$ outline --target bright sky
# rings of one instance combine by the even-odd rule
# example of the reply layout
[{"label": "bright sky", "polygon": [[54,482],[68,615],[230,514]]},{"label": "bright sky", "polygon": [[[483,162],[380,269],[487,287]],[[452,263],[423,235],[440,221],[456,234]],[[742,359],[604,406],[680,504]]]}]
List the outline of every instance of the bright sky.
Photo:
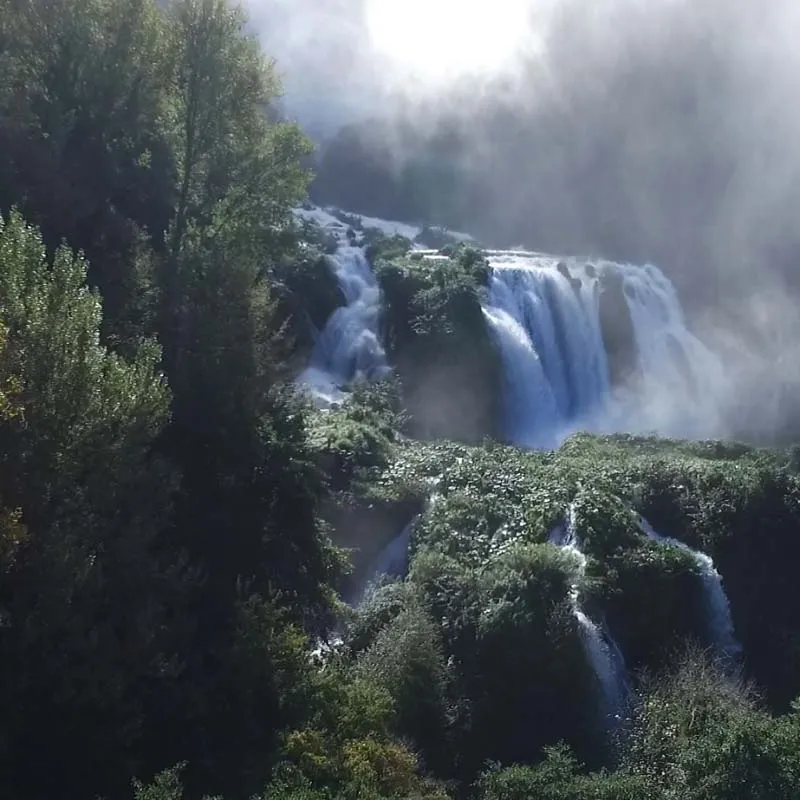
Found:
[{"label": "bright sky", "polygon": [[477,72],[494,72],[503,68],[530,34],[528,23],[532,0],[365,0],[366,23],[372,46],[401,69],[423,80],[435,82]]}]

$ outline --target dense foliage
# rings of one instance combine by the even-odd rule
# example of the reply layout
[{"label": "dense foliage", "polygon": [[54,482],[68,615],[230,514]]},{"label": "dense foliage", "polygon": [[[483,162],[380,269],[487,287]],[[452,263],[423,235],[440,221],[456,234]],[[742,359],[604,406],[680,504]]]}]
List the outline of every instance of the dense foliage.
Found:
[{"label": "dense foliage", "polygon": [[390,357],[403,386],[404,401],[411,419],[411,433],[422,438],[450,438],[475,442],[496,433],[502,382],[501,365],[483,317],[480,294],[488,282],[489,266],[478,250],[459,246],[451,256],[430,262],[412,258],[391,258],[391,252],[377,251],[374,260],[376,273],[383,292],[385,336]]},{"label": "dense foliage", "polygon": [[[270,106],[280,87],[240,14],[223,0],[0,0],[0,795],[23,800],[56,797],[163,800],[212,796],[274,800],[473,800],[797,797],[800,771],[800,627],[797,622],[800,497],[797,456],[731,445],[577,436],[555,453],[527,453],[492,442],[502,375],[479,308],[488,273],[481,254],[430,228],[418,238],[452,257],[423,263],[409,253],[410,242],[363,231],[358,218],[342,215],[351,241],[362,236],[384,293],[382,332],[397,380],[356,389],[341,407],[313,410],[289,383],[342,294],[323,257],[337,245],[320,227],[296,222],[291,209],[305,198],[307,142],[297,127],[276,121]],[[639,514],[657,530],[711,556],[724,579],[743,656],[719,660],[702,568],[689,550],[645,536]],[[619,708],[609,708],[585,638],[590,618],[617,641],[627,664],[629,693]],[[367,585],[373,563],[403,529],[411,536],[408,573]],[[552,536],[572,513],[586,562]]]}]

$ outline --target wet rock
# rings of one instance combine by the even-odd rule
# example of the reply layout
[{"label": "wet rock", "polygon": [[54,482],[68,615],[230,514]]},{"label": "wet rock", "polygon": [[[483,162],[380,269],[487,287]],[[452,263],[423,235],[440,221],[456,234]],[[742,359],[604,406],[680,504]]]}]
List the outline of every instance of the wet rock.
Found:
[{"label": "wet rock", "polygon": [[572,288],[576,293],[580,291],[582,284],[581,280],[572,276],[565,262],[564,261],[558,263],[556,268],[562,276],[564,276],[569,282]]},{"label": "wet rock", "polygon": [[608,271],[602,275],[599,300],[599,309],[602,334],[608,359],[611,381],[613,386],[629,386],[637,382],[641,376],[633,322],[625,296],[623,276],[617,271]]}]

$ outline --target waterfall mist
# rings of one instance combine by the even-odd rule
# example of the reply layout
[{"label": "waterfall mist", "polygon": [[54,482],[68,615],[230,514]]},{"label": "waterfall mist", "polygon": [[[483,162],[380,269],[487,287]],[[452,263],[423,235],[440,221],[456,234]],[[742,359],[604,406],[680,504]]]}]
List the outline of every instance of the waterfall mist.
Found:
[{"label": "waterfall mist", "polygon": [[[743,0],[598,0],[588,12],[583,0],[530,0],[530,31],[508,44],[510,57],[492,69],[480,58],[446,80],[425,73],[424,62],[403,64],[381,51],[371,37],[366,13],[378,0],[252,0],[247,4],[267,49],[276,56],[287,85],[286,110],[311,128],[320,141],[319,187],[323,197],[357,211],[437,221],[474,233],[482,242],[499,247],[522,245],[542,251],[602,257],[622,262],[657,264],[675,284],[694,330],[722,356],[740,406],[735,430],[764,440],[795,420],[795,388],[800,385],[800,361],[793,356],[800,326],[797,310],[800,251],[800,118],[795,101],[800,75],[800,52],[794,42],[800,8],[788,0],[759,5]],[[442,14],[431,11],[403,30],[409,54],[443,25]],[[442,47],[453,47],[461,34],[464,49],[476,47],[454,14],[450,29],[441,28]],[[496,15],[512,13],[499,2]]]}]

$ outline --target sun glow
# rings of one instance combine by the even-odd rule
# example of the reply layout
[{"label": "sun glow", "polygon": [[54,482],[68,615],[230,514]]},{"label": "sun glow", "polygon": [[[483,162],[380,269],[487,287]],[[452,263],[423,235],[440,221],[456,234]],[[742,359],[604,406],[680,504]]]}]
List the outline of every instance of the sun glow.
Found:
[{"label": "sun glow", "polygon": [[366,0],[366,21],[372,46],[395,65],[411,75],[425,81],[447,80],[474,73],[499,72],[509,63],[530,34],[529,19],[531,7],[529,0],[384,0]]}]

